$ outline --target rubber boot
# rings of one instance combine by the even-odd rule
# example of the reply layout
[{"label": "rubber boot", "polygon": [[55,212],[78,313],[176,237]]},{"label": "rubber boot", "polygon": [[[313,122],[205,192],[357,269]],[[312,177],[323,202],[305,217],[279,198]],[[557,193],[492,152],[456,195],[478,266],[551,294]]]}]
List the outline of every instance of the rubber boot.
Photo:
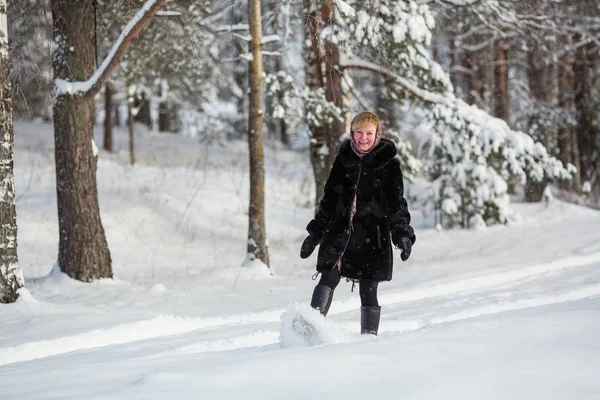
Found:
[{"label": "rubber boot", "polygon": [[318,284],[314,289],[311,301],[311,307],[320,311],[323,316],[326,316],[329,310],[330,306],[332,302],[333,294],[333,290],[329,287],[322,284]]},{"label": "rubber boot", "polygon": [[381,310],[381,306],[361,306],[361,334],[368,334],[377,335],[379,326]]}]

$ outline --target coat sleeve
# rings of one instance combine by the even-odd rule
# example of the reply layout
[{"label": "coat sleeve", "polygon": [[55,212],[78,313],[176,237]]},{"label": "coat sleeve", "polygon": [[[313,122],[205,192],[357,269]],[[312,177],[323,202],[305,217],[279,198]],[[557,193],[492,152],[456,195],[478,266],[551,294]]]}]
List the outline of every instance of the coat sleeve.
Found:
[{"label": "coat sleeve", "polygon": [[340,182],[339,178],[341,167],[341,163],[338,156],[337,155],[324,188],[324,194],[319,203],[314,219],[310,221],[306,228],[309,234],[316,237],[320,242],[329,226],[336,208],[337,203],[340,190]]},{"label": "coat sleeve", "polygon": [[409,238],[414,245],[416,239],[414,229],[410,226],[411,218],[408,208],[407,202],[404,197],[403,178],[399,160],[395,158],[389,163],[389,176],[385,186],[388,219],[392,240],[395,246],[398,247],[400,238],[404,237]]}]

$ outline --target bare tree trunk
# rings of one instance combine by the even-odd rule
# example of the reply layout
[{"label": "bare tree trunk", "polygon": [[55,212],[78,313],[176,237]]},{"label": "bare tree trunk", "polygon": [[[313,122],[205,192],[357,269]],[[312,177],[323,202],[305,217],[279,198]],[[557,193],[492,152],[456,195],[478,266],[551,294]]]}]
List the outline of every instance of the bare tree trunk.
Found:
[{"label": "bare tree trunk", "polygon": [[116,126],[121,126],[121,121],[120,104],[116,103],[114,105],[114,120],[113,124]]},{"label": "bare tree trunk", "polygon": [[249,65],[248,83],[249,87],[249,108],[248,131],[250,176],[249,230],[247,251],[251,260],[258,259],[269,267],[269,259],[266,236],[265,209],[265,178],[263,132],[263,68],[261,43],[262,39],[261,4],[260,0],[248,0],[248,18],[251,38],[250,45],[250,51],[252,55]]},{"label": "bare tree trunk", "polygon": [[500,39],[495,42],[494,71],[494,116],[502,119],[508,122],[510,117],[510,97],[508,85],[508,56],[507,45],[504,40]]},{"label": "bare tree trunk", "polygon": [[105,108],[104,131],[104,149],[109,152],[113,152],[112,129],[112,123],[113,125],[112,116],[113,103],[112,98],[112,88],[110,84],[105,85]]},{"label": "bare tree trunk", "polygon": [[130,165],[134,165],[136,160],[135,159],[135,144],[134,123],[133,102],[130,97],[128,100],[128,124],[129,146],[129,155]]},{"label": "bare tree trunk", "polygon": [[159,132],[173,133],[177,133],[179,129],[178,126],[178,121],[177,108],[173,103],[164,101],[159,104],[158,125]]},{"label": "bare tree trunk", "polygon": [[[461,88],[460,82],[463,81],[460,74],[456,73],[455,69],[454,67],[458,65],[461,58],[461,55],[459,51],[456,46],[456,40],[455,38],[456,34],[456,30],[451,27],[448,31],[448,47],[450,63],[449,74],[451,82],[454,88],[456,93],[461,93],[460,87]],[[439,57],[434,52],[434,60],[439,63]],[[437,46],[434,46],[434,49],[437,50]]]},{"label": "bare tree trunk", "polygon": [[[571,87],[570,82],[572,70],[571,71],[572,65],[571,56],[568,52],[559,62],[558,80],[559,98],[559,106],[569,113],[571,110]],[[564,127],[559,129],[558,136],[559,158],[563,164],[573,163],[572,152],[572,137],[570,128]]]},{"label": "bare tree trunk", "polygon": [[476,105],[485,110],[485,102],[484,98],[485,94],[485,69],[483,66],[487,63],[481,62],[481,58],[487,53],[482,51],[476,53],[465,51],[460,56],[460,61],[463,72],[466,76],[458,82],[462,81],[464,95],[466,102],[472,105]]},{"label": "bare tree trunk", "polygon": [[147,126],[151,131],[153,128],[153,123],[151,115],[151,108],[150,100],[146,94],[143,92],[139,95],[134,95],[134,107],[139,111],[135,114],[134,119],[136,122],[140,122]]},{"label": "bare tree trunk", "polygon": [[[553,76],[553,65],[543,61],[536,51],[531,51],[527,53],[528,67],[528,73],[529,87],[532,97],[543,103],[549,104],[553,102],[551,93],[554,91]],[[548,139],[544,143],[550,142]]]},{"label": "bare tree trunk", "polygon": [[12,98],[9,63],[8,46],[7,6],[6,0],[0,0],[0,179],[1,183],[0,188],[2,195],[0,199],[0,303],[13,303],[18,297],[18,289],[23,286],[23,277],[18,265],[17,248],[17,227],[15,201],[13,159],[14,133],[13,129]]},{"label": "bare tree trunk", "polygon": [[[534,47],[534,43],[530,43],[529,46],[532,50],[527,54],[529,87],[531,95],[539,102],[550,105],[553,102],[551,94],[553,91],[552,66],[542,61],[538,49]],[[530,202],[541,202],[544,190],[548,183],[545,179],[539,182],[528,180],[525,186],[525,201]],[[551,143],[555,143],[556,132],[544,132],[543,137],[533,138],[542,142],[546,148],[549,148]]]},{"label": "bare tree trunk", "polygon": [[[573,81],[574,101],[576,120],[575,139],[574,144],[577,144],[580,154],[580,169],[582,181],[591,181],[594,174],[594,158],[597,157],[597,126],[594,125],[594,121],[597,111],[595,112],[589,103],[589,92],[593,88],[590,76],[589,60],[586,53],[592,49],[581,46],[576,50],[573,68],[574,68]],[[574,40],[577,43],[580,39],[580,35],[577,35]]]},{"label": "bare tree trunk", "polygon": [[[93,98],[89,96],[77,96],[67,94],[56,97],[53,108],[55,140],[55,152],[59,237],[58,264],[63,272],[75,279],[83,281],[112,277],[111,260],[104,230],[100,218],[96,177],[97,160],[92,151],[93,129]],[[94,73],[94,7],[92,2],[75,2],[68,0],[52,0],[55,46],[53,60],[54,78],[69,81],[85,81]]]},{"label": "bare tree trunk", "polygon": [[[310,43],[307,55],[306,72],[307,86],[312,90],[325,89],[326,99],[341,108],[343,107],[343,96],[341,88],[341,72],[338,67],[339,61],[339,51],[335,45],[327,41],[323,41],[321,34],[324,27],[333,24],[334,12],[334,6],[332,1],[328,0],[321,4],[320,8],[315,11],[310,11],[312,7],[311,0],[305,0],[304,6],[305,18],[305,33],[307,42]],[[323,195],[324,186],[332,166],[338,149],[340,136],[344,131],[344,122],[336,121],[329,123],[323,121],[317,126],[309,126],[311,133],[311,161],[314,173],[316,188],[315,202],[317,203]]]},{"label": "bare tree trunk", "polygon": [[377,88],[376,105],[376,109],[378,116],[381,121],[385,121],[385,125],[386,129],[398,129],[398,124],[394,114],[394,106],[392,101],[390,101],[389,94],[387,89],[390,85],[389,81],[383,77],[375,74],[371,79],[373,86]]}]

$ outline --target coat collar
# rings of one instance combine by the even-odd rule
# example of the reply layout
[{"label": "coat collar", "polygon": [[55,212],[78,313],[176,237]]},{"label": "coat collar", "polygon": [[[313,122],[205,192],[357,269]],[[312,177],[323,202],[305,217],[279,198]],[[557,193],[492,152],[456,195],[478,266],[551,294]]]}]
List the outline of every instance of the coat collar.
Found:
[{"label": "coat collar", "polygon": [[381,140],[377,147],[367,154],[361,160],[351,148],[350,139],[345,140],[341,146],[338,155],[343,164],[348,167],[358,166],[362,160],[363,165],[367,165],[373,168],[378,169],[384,166],[393,159],[394,159],[397,154],[397,150],[395,145],[390,139],[381,138]]}]

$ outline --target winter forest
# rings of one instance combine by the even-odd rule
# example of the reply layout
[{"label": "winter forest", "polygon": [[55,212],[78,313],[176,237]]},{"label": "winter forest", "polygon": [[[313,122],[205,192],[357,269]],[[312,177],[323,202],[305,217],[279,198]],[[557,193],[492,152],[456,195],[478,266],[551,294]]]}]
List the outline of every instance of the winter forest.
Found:
[{"label": "winter forest", "polygon": [[[0,0],[0,393],[10,399],[90,399],[217,398],[304,399],[322,395],[335,399],[598,399],[600,395],[600,133],[600,0]],[[400,179],[416,237],[407,253],[397,243],[391,221],[393,279],[379,284],[377,330],[365,335],[363,283],[342,278],[324,310],[314,305],[321,249],[300,259],[300,251],[312,234],[309,222],[325,208],[326,185],[341,145],[351,137],[353,116],[364,110],[379,116],[383,138],[390,140],[403,174]],[[351,217],[362,210],[356,193]]]}]

